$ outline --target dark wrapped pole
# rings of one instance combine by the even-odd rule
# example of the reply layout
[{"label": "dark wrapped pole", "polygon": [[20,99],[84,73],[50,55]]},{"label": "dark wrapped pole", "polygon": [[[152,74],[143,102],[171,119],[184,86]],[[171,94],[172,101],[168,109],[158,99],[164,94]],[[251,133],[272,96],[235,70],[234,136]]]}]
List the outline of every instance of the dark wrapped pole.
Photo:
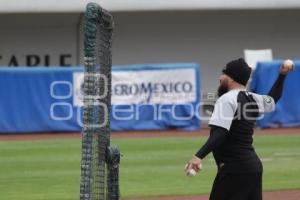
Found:
[{"label": "dark wrapped pole", "polygon": [[[110,152],[110,127],[111,93],[111,77],[112,55],[111,49],[112,45],[113,19],[111,14],[95,3],[89,3],[86,9],[84,23],[84,64],[85,68],[84,73],[84,99],[83,118],[84,126],[82,130],[82,148],[81,171],[80,196],[80,200],[112,200],[111,197],[118,196],[114,199],[119,199],[119,181],[118,176],[110,177],[115,171],[112,173],[110,164],[107,159]],[[116,195],[111,193],[117,191]],[[114,188],[117,184],[118,188]],[[115,182],[112,184],[112,179]]]}]

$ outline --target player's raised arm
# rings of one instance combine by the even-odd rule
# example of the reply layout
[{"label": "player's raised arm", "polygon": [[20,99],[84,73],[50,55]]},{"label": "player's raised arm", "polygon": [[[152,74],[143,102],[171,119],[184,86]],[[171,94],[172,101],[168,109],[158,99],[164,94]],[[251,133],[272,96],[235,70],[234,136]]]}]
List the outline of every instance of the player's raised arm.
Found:
[{"label": "player's raised arm", "polygon": [[289,72],[293,71],[294,67],[294,63],[290,60],[285,60],[282,64],[280,68],[278,77],[270,90],[267,95],[261,95],[253,93],[252,94],[258,105],[259,109],[259,113],[262,113],[271,112],[275,110],[275,104],[278,102],[282,95],[284,83],[286,76]]},{"label": "player's raised arm", "polygon": [[289,60],[287,60],[283,62],[280,68],[279,76],[278,77],[268,94],[270,96],[274,99],[274,100],[276,104],[281,97],[283,89],[284,82],[287,74],[294,69],[294,65],[293,61]]}]

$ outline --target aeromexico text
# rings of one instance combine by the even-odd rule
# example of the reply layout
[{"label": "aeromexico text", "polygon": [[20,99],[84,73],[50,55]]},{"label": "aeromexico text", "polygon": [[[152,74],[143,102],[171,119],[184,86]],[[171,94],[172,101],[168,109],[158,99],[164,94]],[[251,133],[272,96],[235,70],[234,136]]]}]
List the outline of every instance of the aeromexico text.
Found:
[{"label": "aeromexico text", "polygon": [[190,93],[194,92],[193,85],[193,83],[186,81],[182,81],[184,82],[177,81],[179,82],[156,83],[147,82],[143,83],[120,83],[114,84],[112,90],[113,96],[119,96],[138,95],[149,94],[170,93]]}]

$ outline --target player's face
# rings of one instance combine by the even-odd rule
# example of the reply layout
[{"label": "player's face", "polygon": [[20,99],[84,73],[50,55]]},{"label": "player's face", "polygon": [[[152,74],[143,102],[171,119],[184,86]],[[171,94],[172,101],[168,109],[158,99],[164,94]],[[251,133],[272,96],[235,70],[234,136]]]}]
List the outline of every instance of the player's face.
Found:
[{"label": "player's face", "polygon": [[228,86],[229,81],[229,77],[227,75],[223,74],[222,74],[219,79],[220,80],[220,84],[218,88],[218,96],[221,97],[221,96],[229,91]]}]

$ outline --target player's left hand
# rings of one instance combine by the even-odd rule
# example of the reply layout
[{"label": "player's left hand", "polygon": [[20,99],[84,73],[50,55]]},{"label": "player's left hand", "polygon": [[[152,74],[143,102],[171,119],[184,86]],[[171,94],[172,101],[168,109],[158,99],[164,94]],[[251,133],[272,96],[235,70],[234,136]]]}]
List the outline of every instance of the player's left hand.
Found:
[{"label": "player's left hand", "polygon": [[197,172],[199,172],[202,168],[202,160],[196,156],[194,155],[192,158],[187,164],[185,168],[185,172],[188,174],[188,172],[192,169],[196,171]]}]

